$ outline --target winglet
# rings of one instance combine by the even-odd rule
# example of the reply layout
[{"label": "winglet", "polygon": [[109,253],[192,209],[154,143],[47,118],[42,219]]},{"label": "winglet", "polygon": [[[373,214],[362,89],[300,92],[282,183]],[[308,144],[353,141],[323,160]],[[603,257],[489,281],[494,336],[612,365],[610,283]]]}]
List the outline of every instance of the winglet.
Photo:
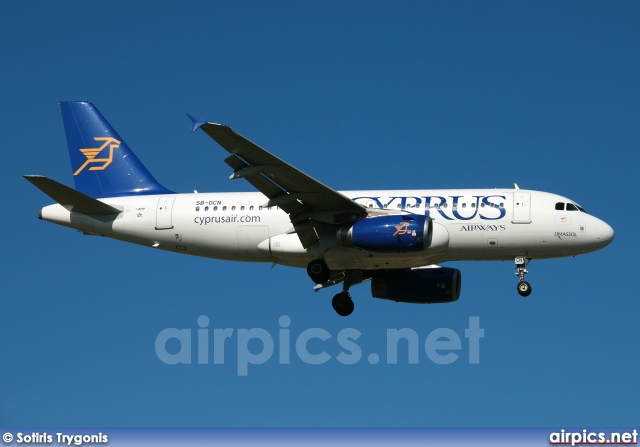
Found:
[{"label": "winglet", "polygon": [[194,132],[198,129],[203,125],[207,123],[189,114],[186,115],[191,119],[192,123],[192,126],[191,131]]}]

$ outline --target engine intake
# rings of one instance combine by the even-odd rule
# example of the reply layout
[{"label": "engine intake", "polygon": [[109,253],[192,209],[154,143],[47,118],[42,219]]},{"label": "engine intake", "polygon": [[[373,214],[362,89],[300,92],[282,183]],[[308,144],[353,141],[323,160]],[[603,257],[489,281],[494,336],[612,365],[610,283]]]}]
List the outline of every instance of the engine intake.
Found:
[{"label": "engine intake", "polygon": [[433,232],[433,224],[430,218],[424,215],[407,214],[403,215],[395,215],[372,217],[360,220],[348,227],[341,228],[337,233],[338,245],[346,247],[354,247],[374,251],[416,251],[425,250],[430,246]]},{"label": "engine intake", "polygon": [[393,270],[376,273],[372,278],[372,297],[411,303],[446,303],[455,301],[460,297],[461,283],[461,274],[459,270],[454,268],[422,268],[411,270]]}]

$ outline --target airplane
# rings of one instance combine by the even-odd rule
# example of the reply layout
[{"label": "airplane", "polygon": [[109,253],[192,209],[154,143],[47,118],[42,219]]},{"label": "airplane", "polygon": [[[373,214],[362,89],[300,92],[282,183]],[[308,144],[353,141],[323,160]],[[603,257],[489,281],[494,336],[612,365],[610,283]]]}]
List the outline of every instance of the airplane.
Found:
[{"label": "airplane", "polygon": [[94,105],[85,101],[60,102],[75,186],[74,189],[39,174],[23,176],[57,203],[40,209],[37,218],[81,231],[84,235],[98,235],[171,252],[232,261],[261,262],[304,268],[318,290],[341,284],[343,289],[332,298],[332,306],[340,316],[349,316],[355,308],[349,290],[353,286],[370,280],[372,297],[411,303],[448,303],[458,300],[461,290],[461,271],[440,265],[449,261],[514,260],[518,294],[528,296],[533,289],[525,277],[530,260],[577,256],[604,248],[614,240],[614,231],[607,223],[587,213],[576,201],[555,194],[518,188],[485,189],[336,191],[270,153],[224,125],[203,121],[190,115],[193,132],[201,129],[230,154],[224,161],[232,170],[231,179],[245,179],[259,192],[217,193],[176,193],[160,185]]}]

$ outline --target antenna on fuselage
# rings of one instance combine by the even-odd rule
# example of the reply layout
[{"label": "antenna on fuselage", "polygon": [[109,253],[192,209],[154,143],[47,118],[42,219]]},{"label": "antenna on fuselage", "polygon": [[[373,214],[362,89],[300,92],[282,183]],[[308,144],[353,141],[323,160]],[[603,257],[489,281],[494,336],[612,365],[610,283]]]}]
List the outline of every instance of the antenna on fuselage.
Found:
[{"label": "antenna on fuselage", "polygon": [[514,188],[516,189],[520,189],[520,188],[517,183],[514,183]]}]

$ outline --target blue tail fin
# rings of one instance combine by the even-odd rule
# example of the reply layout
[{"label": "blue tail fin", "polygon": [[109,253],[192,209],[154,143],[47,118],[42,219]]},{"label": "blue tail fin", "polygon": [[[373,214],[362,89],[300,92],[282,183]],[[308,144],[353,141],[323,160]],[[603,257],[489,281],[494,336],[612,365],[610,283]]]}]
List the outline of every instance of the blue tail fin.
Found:
[{"label": "blue tail fin", "polygon": [[95,198],[99,198],[141,194],[170,194],[173,193],[159,184],[93,104],[88,102],[75,101],[60,103],[76,190]]}]

